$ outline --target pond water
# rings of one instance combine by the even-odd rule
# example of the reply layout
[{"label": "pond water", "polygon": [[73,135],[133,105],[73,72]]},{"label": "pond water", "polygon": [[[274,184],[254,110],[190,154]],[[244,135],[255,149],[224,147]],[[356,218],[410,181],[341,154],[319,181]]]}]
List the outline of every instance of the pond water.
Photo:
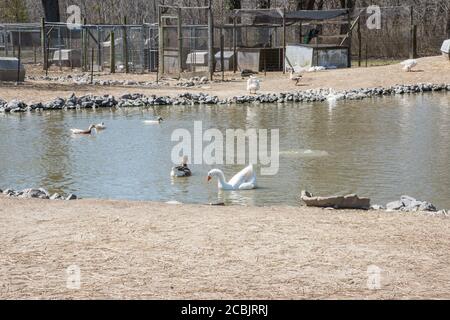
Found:
[{"label": "pond water", "polygon": [[[14,188],[43,187],[53,192],[73,193],[85,198],[93,198],[168,201],[195,203],[225,202],[229,204],[257,205],[298,205],[301,190],[306,189],[316,194],[325,195],[354,193],[372,198],[372,203],[385,204],[405,194],[432,202],[440,208],[450,208],[450,94],[425,94],[400,97],[390,97],[353,101],[343,101],[333,105],[326,103],[298,104],[220,106],[166,106],[137,109],[111,110],[56,111],[31,114],[0,115],[0,188]],[[203,129],[216,128],[224,132],[228,128],[241,129],[258,128],[280,130],[280,172],[274,176],[258,176],[258,189],[244,192],[218,192],[216,182],[208,184],[206,180],[207,171],[217,166],[193,165],[193,178],[172,180],[170,176],[172,164],[171,153],[175,143],[171,141],[172,132],[181,127],[192,131],[194,121],[203,121]],[[91,136],[73,137],[70,128],[87,128],[90,124],[105,122],[109,129]],[[223,170],[228,178],[243,167],[235,165],[217,167]],[[159,125],[145,125],[143,121],[161,115],[166,121]]]}]

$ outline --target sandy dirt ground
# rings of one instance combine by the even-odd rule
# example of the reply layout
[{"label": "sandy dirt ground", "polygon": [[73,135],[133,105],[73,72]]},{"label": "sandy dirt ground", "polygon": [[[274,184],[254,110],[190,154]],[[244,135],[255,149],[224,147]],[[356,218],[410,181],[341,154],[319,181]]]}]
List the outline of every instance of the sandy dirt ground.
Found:
[{"label": "sandy dirt ground", "polygon": [[[289,75],[280,73],[268,73],[266,78],[263,73],[258,76],[263,80],[261,93],[282,92],[320,88],[333,88],[337,90],[372,87],[387,87],[397,84],[440,83],[450,83],[450,61],[442,56],[417,59],[419,63],[414,72],[403,72],[399,64],[361,68],[330,70],[313,73],[306,73],[300,85],[296,86],[294,82],[289,79]],[[227,73],[226,78],[227,82],[216,82],[200,88],[185,88],[175,87],[176,80],[168,80],[169,85],[158,88],[103,87],[97,86],[78,86],[66,83],[39,81],[28,81],[25,85],[17,86],[3,84],[0,88],[0,97],[6,100],[19,99],[29,102],[44,102],[59,97],[66,97],[75,92],[78,96],[90,93],[98,95],[110,94],[116,96],[120,96],[129,93],[138,93],[174,96],[186,92],[203,92],[218,96],[222,98],[246,94],[246,80],[241,78],[239,74]],[[107,74],[96,74],[95,79],[126,79],[138,81],[155,81],[155,74],[117,74],[113,75]],[[60,72],[58,68],[54,68],[48,76],[70,75],[70,69]],[[27,75],[45,75],[40,68],[30,68]],[[78,70],[71,74],[80,74]],[[219,73],[215,79],[220,80]]]},{"label": "sandy dirt ground", "polygon": [[[0,197],[0,299],[45,299],[186,299],[306,299],[405,299],[450,298],[450,219],[422,215],[379,212],[341,211],[286,207],[253,208],[249,207],[216,207],[189,205],[177,206],[157,203],[89,200],[70,202],[56,202],[37,200],[22,200]],[[81,288],[77,290],[68,289],[66,269],[73,264],[81,269]],[[381,268],[381,290],[368,290],[368,270],[371,264]]]}]

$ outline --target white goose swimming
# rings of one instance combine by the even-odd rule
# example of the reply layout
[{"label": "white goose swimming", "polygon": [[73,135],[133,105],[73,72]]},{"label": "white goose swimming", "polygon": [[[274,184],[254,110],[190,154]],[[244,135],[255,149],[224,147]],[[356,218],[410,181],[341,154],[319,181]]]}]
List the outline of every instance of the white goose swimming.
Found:
[{"label": "white goose swimming", "polygon": [[411,72],[413,68],[417,66],[418,63],[417,60],[413,59],[409,59],[400,63],[403,67],[403,71],[407,72]]},{"label": "white goose swimming", "polygon": [[251,190],[256,188],[256,175],[252,165],[250,165],[237,174],[228,182],[227,182],[224,174],[221,170],[217,169],[211,170],[208,174],[208,182],[212,180],[214,177],[218,179],[218,188],[221,190],[231,191],[234,190]]},{"label": "white goose swimming", "polygon": [[146,120],[145,119],[144,124],[150,125],[154,125],[161,124],[162,121],[163,123],[164,119],[161,117],[159,117],[155,120]]},{"label": "white goose swimming", "polygon": [[184,156],[182,160],[182,161],[181,165],[173,168],[171,172],[171,177],[175,178],[178,177],[188,177],[192,176],[192,172],[191,171],[188,167],[188,157],[186,156]]},{"label": "white goose swimming", "polygon": [[103,122],[99,124],[97,124],[95,125],[95,129],[98,130],[105,130],[107,128],[104,122]]},{"label": "white goose swimming", "polygon": [[261,81],[256,77],[252,75],[251,75],[247,82],[247,91],[251,94],[257,94],[257,90],[258,92],[260,89],[260,83]]},{"label": "white goose swimming", "polygon": [[79,135],[90,135],[95,128],[95,125],[91,125],[87,130],[75,129],[71,129],[72,134]]}]

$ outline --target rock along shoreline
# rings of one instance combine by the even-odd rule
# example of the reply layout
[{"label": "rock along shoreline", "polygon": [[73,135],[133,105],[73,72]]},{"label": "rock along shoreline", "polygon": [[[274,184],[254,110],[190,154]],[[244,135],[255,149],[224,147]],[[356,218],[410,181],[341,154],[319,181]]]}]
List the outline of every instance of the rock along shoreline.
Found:
[{"label": "rock along shoreline", "polygon": [[154,95],[148,96],[139,93],[131,94],[126,94],[117,98],[111,95],[97,96],[99,95],[86,95],[78,97],[73,93],[66,99],[59,97],[46,103],[40,102],[28,104],[20,100],[15,99],[10,101],[6,101],[0,98],[0,113],[14,113],[53,110],[63,110],[86,109],[109,108],[140,107],[174,105],[221,105],[255,103],[301,103],[347,100],[360,100],[368,98],[409,94],[416,94],[428,92],[450,92],[450,84],[426,84],[422,83],[414,85],[396,85],[388,88],[374,87],[340,91],[336,92],[331,89],[312,89],[308,90],[283,93],[271,93],[255,95],[244,95],[221,99],[219,97],[203,93],[187,93],[179,94],[175,97]]}]

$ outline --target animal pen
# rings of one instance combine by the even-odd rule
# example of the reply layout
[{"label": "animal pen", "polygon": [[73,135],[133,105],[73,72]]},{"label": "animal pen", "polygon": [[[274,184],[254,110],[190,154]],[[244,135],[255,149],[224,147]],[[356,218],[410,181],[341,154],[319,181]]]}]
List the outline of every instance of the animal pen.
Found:
[{"label": "animal pen", "polygon": [[311,10],[289,11],[283,8],[277,9],[243,9],[235,10],[231,16],[232,24],[224,25],[222,29],[228,39],[227,46],[233,50],[234,60],[234,71],[247,69],[256,72],[265,71],[281,71],[285,72],[289,69],[293,69],[321,65],[329,66],[330,62],[335,62],[337,67],[351,67],[351,30],[344,34],[318,35],[317,25],[333,24],[351,26],[351,20],[350,11],[345,9],[316,11]]},{"label": "animal pen", "polygon": [[[128,25],[125,18],[122,24],[97,25],[85,23],[78,25],[45,22],[22,24],[0,24],[0,56],[17,57],[25,64],[41,64],[45,71],[66,68],[79,68],[83,71],[116,72],[156,72],[159,76],[163,75],[187,77],[194,75],[208,75],[212,78],[215,72],[250,70],[256,72],[283,71],[311,66],[338,67],[349,67],[356,56],[359,65],[369,58],[402,58],[439,53],[439,46],[445,38],[444,34],[434,37],[430,34],[418,41],[417,33],[424,34],[425,26],[416,27],[414,7],[380,7],[382,20],[378,28],[372,29],[366,23],[371,14],[364,8],[356,8],[352,11],[345,9],[288,11],[282,8],[272,9],[247,9],[235,10],[214,22],[211,1],[205,1],[206,6],[190,7],[160,5],[157,24]],[[436,47],[436,52],[425,51],[430,47]]]},{"label": "animal pen", "polygon": [[158,59],[157,48],[158,26],[153,24],[129,25],[124,20],[124,24],[110,25],[73,25],[62,23],[52,23],[42,22],[42,28],[45,35],[42,40],[42,48],[44,56],[44,68],[46,69],[52,65],[63,67],[81,67],[83,71],[103,71],[108,68],[112,74],[117,71],[142,73],[146,71],[152,72],[157,69]]}]

